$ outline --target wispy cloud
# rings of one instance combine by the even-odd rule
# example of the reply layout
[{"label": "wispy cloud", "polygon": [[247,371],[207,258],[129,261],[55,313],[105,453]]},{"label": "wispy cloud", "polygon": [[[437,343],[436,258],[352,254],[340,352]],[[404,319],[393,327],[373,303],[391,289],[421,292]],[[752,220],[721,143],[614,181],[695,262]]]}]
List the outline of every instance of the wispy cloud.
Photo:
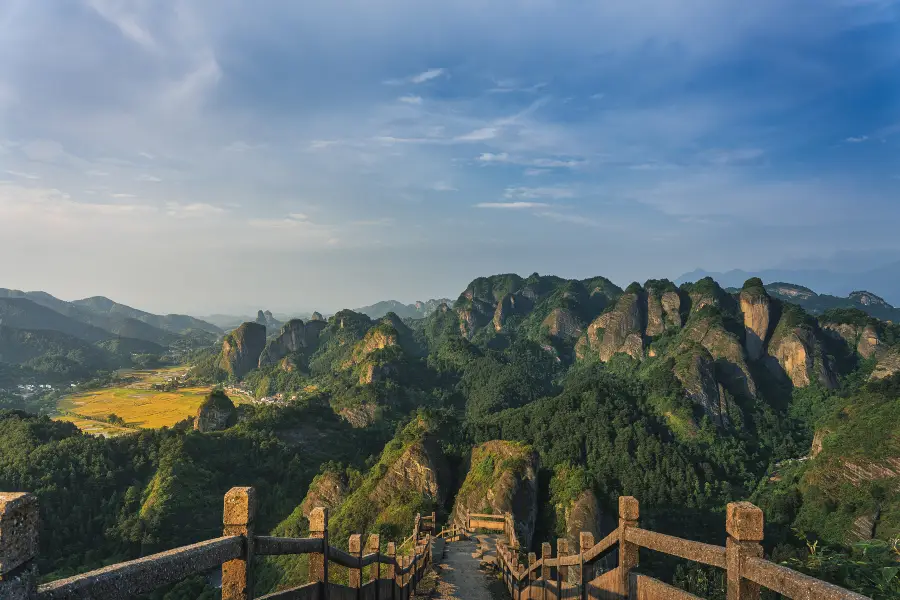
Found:
[{"label": "wispy cloud", "polygon": [[458,191],[457,188],[448,183],[443,181],[439,181],[432,186],[432,190],[440,192]]},{"label": "wispy cloud", "polygon": [[499,134],[500,128],[491,126],[493,127],[487,127],[479,128],[468,133],[456,137],[455,139],[459,141],[486,141],[494,138]]},{"label": "wispy cloud", "polygon": [[442,68],[433,68],[411,77],[410,81],[417,84],[426,82],[442,76],[446,74],[446,69]]},{"label": "wispy cloud", "polygon": [[111,192],[110,197],[118,199],[132,199],[138,197],[134,194],[130,193],[112,193]]},{"label": "wispy cloud", "polygon": [[576,195],[573,189],[566,187],[509,187],[504,192],[505,198],[516,198],[533,199],[544,198],[557,200],[560,199],[574,198]]},{"label": "wispy cloud", "polygon": [[178,218],[208,218],[228,212],[226,208],[205,203],[193,203],[183,204],[172,202],[166,203],[166,212],[167,216]]},{"label": "wispy cloud", "polygon": [[849,143],[860,143],[865,141],[869,139],[870,138],[866,135],[860,135],[862,136],[850,137],[846,138],[845,141]]},{"label": "wispy cloud", "polygon": [[7,173],[16,177],[32,180],[39,180],[40,176],[36,174],[32,173],[25,172],[12,170],[6,170]]},{"label": "wispy cloud", "polygon": [[420,96],[409,95],[405,96],[402,96],[397,99],[403,103],[415,105],[421,105],[423,102],[423,98]]},{"label": "wispy cloud", "polygon": [[754,161],[762,157],[765,153],[762,149],[756,148],[739,148],[730,150],[720,149],[710,150],[704,153],[705,158],[711,163],[721,165],[741,163]]},{"label": "wispy cloud", "polygon": [[265,144],[253,144],[243,141],[238,140],[227,145],[222,149],[227,152],[233,152],[237,153],[250,151],[260,149],[265,147]]},{"label": "wispy cloud", "polygon": [[539,211],[534,215],[544,218],[563,223],[569,223],[586,226],[596,226],[600,224],[595,220],[581,215],[564,213],[553,211]]},{"label": "wispy cloud", "polygon": [[148,174],[142,174],[136,177],[136,181],[143,182],[162,182],[161,178]]},{"label": "wispy cloud", "polygon": [[531,202],[517,201],[515,202],[487,202],[474,205],[477,208],[500,209],[510,209],[514,210],[519,209],[527,209],[546,208],[552,206],[545,203]]}]

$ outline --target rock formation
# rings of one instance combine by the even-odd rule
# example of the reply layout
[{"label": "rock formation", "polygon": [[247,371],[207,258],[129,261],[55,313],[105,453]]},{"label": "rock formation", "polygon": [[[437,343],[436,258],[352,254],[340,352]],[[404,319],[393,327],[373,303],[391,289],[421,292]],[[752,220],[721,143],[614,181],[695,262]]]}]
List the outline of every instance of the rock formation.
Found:
[{"label": "rock formation", "polygon": [[727,397],[723,388],[716,379],[715,361],[709,351],[699,343],[685,342],[679,349],[674,371],[677,378],[681,383],[690,399],[704,410],[714,424],[723,427],[729,426],[740,409],[735,405],[727,401]]},{"label": "rock formation", "polygon": [[746,334],[745,345],[748,357],[752,360],[758,360],[762,358],[765,352],[765,346],[768,336],[771,319],[771,301],[761,281],[757,277],[746,281],[740,295],[740,308],[743,315]]},{"label": "rock formation", "polygon": [[576,316],[570,310],[563,308],[554,308],[542,323],[542,326],[551,337],[559,339],[570,340],[576,339],[583,334],[581,324]]},{"label": "rock formation", "polygon": [[732,333],[725,329],[721,317],[714,311],[692,314],[682,334],[683,339],[693,341],[702,345],[709,353],[715,361],[718,370],[723,380],[734,393],[750,398],[755,397],[757,392],[756,385],[745,359],[743,347],[737,337]]},{"label": "rock formation", "polygon": [[607,362],[614,354],[623,352],[639,360],[643,355],[643,320],[641,296],[638,292],[624,293],[617,302],[614,309],[599,316],[590,324],[584,337],[580,340],[576,351],[579,356],[586,356],[588,352],[596,353],[602,362]]},{"label": "rock formation", "polygon": [[651,337],[660,335],[669,327],[681,328],[682,324],[681,313],[681,298],[676,287],[669,280],[651,281],[645,283],[647,306],[647,320],[646,335]]},{"label": "rock formation", "polygon": [[508,511],[513,515],[518,538],[523,547],[530,546],[537,514],[537,472],[539,467],[538,456],[530,447],[515,442],[491,441],[472,449],[470,468],[465,480],[457,495],[451,515],[451,522],[462,525],[467,514],[478,513],[501,514]]},{"label": "rock formation", "polygon": [[516,308],[516,297],[511,294],[505,294],[497,304],[493,317],[493,325],[496,331],[498,332],[502,330],[504,321],[513,314]]},{"label": "rock formation", "polygon": [[311,511],[317,507],[325,507],[332,510],[341,505],[349,493],[346,477],[342,474],[331,471],[325,471],[314,478],[300,507],[303,516],[308,518]]},{"label": "rock formation", "polygon": [[194,422],[194,429],[202,433],[222,430],[233,425],[236,420],[236,409],[230,398],[220,390],[215,390],[209,393],[198,409]]},{"label": "rock formation", "polygon": [[306,328],[302,320],[296,319],[292,319],[283,325],[279,335],[267,343],[259,358],[259,366],[262,367],[276,363],[288,355],[309,347],[309,340],[307,339]]},{"label": "rock formation", "polygon": [[322,314],[317,311],[314,311],[310,317],[310,321],[325,321],[325,320]]},{"label": "rock formation", "polygon": [[815,379],[830,389],[836,387],[837,383],[831,368],[827,363],[819,341],[816,337],[815,323],[798,307],[785,304],[782,315],[769,344],[768,353],[776,360],[777,364],[795,387],[806,387]]},{"label": "rock formation", "polygon": [[221,363],[222,368],[232,376],[239,379],[258,366],[260,355],[265,348],[266,340],[266,328],[258,323],[246,322],[224,337],[222,348]]},{"label": "rock formation", "polygon": [[883,352],[881,357],[877,361],[875,368],[871,375],[871,379],[875,380],[887,378],[900,371],[900,349],[894,348],[890,350]]}]

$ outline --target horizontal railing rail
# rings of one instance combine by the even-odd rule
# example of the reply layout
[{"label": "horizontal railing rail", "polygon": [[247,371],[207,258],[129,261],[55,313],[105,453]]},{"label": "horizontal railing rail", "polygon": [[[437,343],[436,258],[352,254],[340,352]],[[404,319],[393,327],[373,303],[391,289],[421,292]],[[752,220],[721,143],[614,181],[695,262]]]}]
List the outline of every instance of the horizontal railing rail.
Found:
[{"label": "horizontal railing rail", "polygon": [[[723,547],[680,538],[638,528],[639,507],[637,499],[622,496],[619,501],[619,526],[596,545],[593,534],[583,531],[579,537],[579,547],[570,553],[567,539],[557,540],[557,557],[553,557],[550,543],[543,543],[540,559],[533,552],[527,555],[527,564],[521,563],[516,547],[503,540],[497,541],[497,563],[501,576],[514,600],[574,598],[608,600],[634,598],[641,600],[694,600],[698,597],[653,578],[634,572],[638,565],[639,549],[643,548],[726,570],[727,594],[729,600],[760,600],[760,585],[790,599],[851,600],[868,600],[865,596],[813,578],[762,558],[763,518],[761,510],[751,504],[743,502],[729,504],[726,519],[727,546]],[[597,564],[614,550],[618,550],[617,565],[595,574]]]},{"label": "horizontal railing rail", "polygon": [[[178,548],[38,586],[36,566],[38,515],[36,498],[29,494],[0,494],[0,599],[31,600],[126,600],[198,574],[206,574],[220,566],[222,571],[222,600],[249,600],[252,586],[249,580],[250,566],[255,556],[309,555],[310,583],[266,595],[267,599],[328,599],[333,593],[335,598],[348,597],[342,590],[357,590],[352,597],[400,600],[408,599],[432,561],[432,544],[436,515],[416,516],[409,555],[397,554],[397,545],[391,541],[381,553],[380,535],[369,535],[364,548],[361,534],[351,535],[347,550],[331,546],[328,541],[328,510],[316,507],[309,515],[310,537],[304,539],[254,535],[255,493],[252,488],[234,488],[225,495],[223,537]],[[348,569],[349,586],[329,581],[329,562]]]}]

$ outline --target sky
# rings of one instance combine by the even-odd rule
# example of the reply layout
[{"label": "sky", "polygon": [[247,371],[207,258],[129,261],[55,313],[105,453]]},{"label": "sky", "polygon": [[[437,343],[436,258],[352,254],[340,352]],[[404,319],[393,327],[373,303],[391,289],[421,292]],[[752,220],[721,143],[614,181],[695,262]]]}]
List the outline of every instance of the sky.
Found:
[{"label": "sky", "polygon": [[207,0],[0,0],[0,286],[52,293],[67,300],[99,294],[155,312],[330,311],[391,298],[406,301],[456,295],[476,276],[505,272],[608,277],[623,286],[652,277],[674,277],[698,267],[713,271],[781,267],[844,256],[900,256],[900,0],[453,0],[333,0],[322,2]]}]

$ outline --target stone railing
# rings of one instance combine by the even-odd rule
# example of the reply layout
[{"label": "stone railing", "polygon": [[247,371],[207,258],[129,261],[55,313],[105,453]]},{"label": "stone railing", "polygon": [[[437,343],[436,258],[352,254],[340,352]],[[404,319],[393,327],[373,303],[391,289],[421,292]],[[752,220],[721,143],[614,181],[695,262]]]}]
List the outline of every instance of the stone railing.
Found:
[{"label": "stone railing", "polygon": [[[310,513],[310,538],[283,538],[254,535],[254,521],[256,505],[254,488],[233,488],[224,497],[223,537],[179,548],[38,586],[35,560],[38,548],[38,507],[35,495],[20,493],[0,493],[0,600],[73,600],[78,599],[115,600],[131,598],[194,575],[206,574],[221,565],[222,579],[222,600],[249,600],[251,596],[251,565],[255,557],[309,554],[310,583],[267,595],[264,599],[327,600],[404,600],[409,598],[432,559],[432,533],[420,533],[422,518],[416,518],[416,533],[407,555],[397,555],[395,543],[388,543],[382,554],[380,536],[369,535],[365,545],[359,533],[350,537],[347,551],[330,546],[328,536],[328,510],[318,507]],[[349,568],[349,582],[347,586],[329,581],[329,566],[331,562]]]},{"label": "stone railing", "polygon": [[[763,512],[747,502],[730,503],[726,509],[726,547],[695,542],[638,528],[639,503],[634,497],[619,497],[619,526],[598,544],[591,533],[581,532],[578,549],[570,549],[566,539],[558,539],[556,559],[549,543],[543,543],[540,560],[534,552],[527,555],[527,565],[512,546],[502,540],[497,542],[497,565],[513,600],[556,600],[572,598],[610,600],[701,600],[696,596],[637,572],[639,549],[643,548],[727,570],[727,600],[759,600],[761,587],[768,588],[787,598],[802,600],[867,600],[866,597],[810,577],[764,559],[761,543],[763,536]],[[597,564],[617,548],[619,564],[607,572],[595,574]]]}]

